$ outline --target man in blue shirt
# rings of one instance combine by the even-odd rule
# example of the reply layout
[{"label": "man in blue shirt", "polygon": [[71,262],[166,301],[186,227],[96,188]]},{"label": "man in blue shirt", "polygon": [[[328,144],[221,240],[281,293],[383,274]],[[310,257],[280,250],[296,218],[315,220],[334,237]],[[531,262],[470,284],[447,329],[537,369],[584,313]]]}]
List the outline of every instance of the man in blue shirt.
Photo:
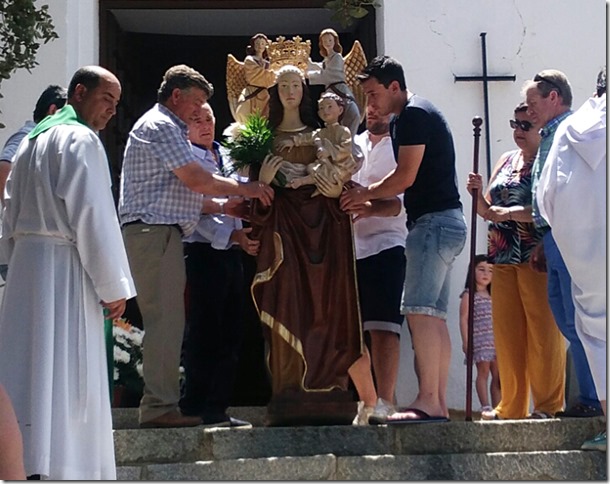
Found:
[{"label": "man in blue shirt", "polygon": [[[250,424],[227,415],[238,365],[238,359],[244,333],[244,279],[242,261],[242,251],[253,256],[257,255],[260,243],[247,237],[252,228],[244,228],[240,219],[233,216],[240,205],[241,197],[215,198],[204,196],[203,212],[193,233],[183,239],[187,279],[186,304],[186,328],[183,346],[183,360],[185,375],[180,404],[183,414],[200,416],[205,426],[246,426]],[[231,159],[222,155],[219,143],[214,141],[215,127],[215,115],[210,105],[206,102],[202,107],[200,116],[189,123],[189,138],[193,145],[193,152],[203,168],[210,173],[239,179],[238,174],[231,174]]]},{"label": "man in blue shirt", "polygon": [[449,278],[453,263],[464,247],[466,238],[466,226],[456,182],[455,155],[452,135],[445,117],[432,103],[407,89],[403,68],[394,58],[378,55],[358,76],[367,97],[367,104],[378,110],[380,115],[394,114],[390,126],[390,134],[397,166],[394,171],[383,179],[368,186],[352,188],[342,198],[342,208],[348,210],[372,200],[387,198],[403,193],[409,231],[406,241],[406,273],[401,313],[406,315],[412,339],[419,389],[417,397],[404,411],[393,414],[387,419],[406,422],[447,421],[446,391],[451,351],[451,344],[446,324],[449,295]]},{"label": "man in blue shirt", "polygon": [[[6,142],[0,154],[0,200],[4,205],[4,190],[14,157],[23,138],[43,119],[48,115],[51,115],[64,106],[67,100],[67,88],[57,85],[49,85],[42,93],[38,99],[33,114],[33,120],[29,120],[17,131],[10,136]],[[0,275],[5,281],[8,269],[8,264],[0,264]]]},{"label": "man in blue shirt", "polygon": [[548,274],[548,299],[556,322],[561,332],[570,343],[569,350],[580,390],[578,402],[566,411],[558,412],[555,416],[578,417],[586,417],[602,415],[594,383],[584,349],[575,328],[575,309],[572,297],[571,278],[547,221],[542,217],[538,206],[537,189],[540,176],[553,142],[558,126],[571,115],[572,94],[570,84],[565,74],[559,70],[549,69],[540,72],[524,83],[522,90],[528,106],[528,111],[536,127],[540,129],[541,140],[538,152],[532,168],[532,213],[535,226],[544,232],[543,240],[531,255],[530,264],[537,270],[546,270]]}]

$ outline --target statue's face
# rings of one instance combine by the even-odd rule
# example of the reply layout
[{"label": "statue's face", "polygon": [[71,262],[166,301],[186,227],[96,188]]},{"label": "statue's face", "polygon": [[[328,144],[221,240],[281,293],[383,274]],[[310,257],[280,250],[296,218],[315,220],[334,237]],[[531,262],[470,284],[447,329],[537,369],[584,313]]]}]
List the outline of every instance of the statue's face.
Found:
[{"label": "statue's face", "polygon": [[267,44],[264,38],[260,37],[261,38],[257,38],[254,42],[254,49],[256,53],[256,54],[260,56],[264,52],[267,45]]},{"label": "statue's face", "polygon": [[323,35],[321,40],[322,46],[326,49],[327,53],[328,54],[332,53],[334,48],[335,42],[334,36],[330,34],[327,34]]},{"label": "statue's face", "polygon": [[322,120],[326,123],[336,123],[338,120],[343,110],[334,99],[322,99],[318,105],[318,114]]},{"label": "statue's face", "polygon": [[286,73],[277,82],[280,101],[285,109],[293,108],[298,108],[301,102],[303,94],[303,87],[301,77],[296,73]]}]

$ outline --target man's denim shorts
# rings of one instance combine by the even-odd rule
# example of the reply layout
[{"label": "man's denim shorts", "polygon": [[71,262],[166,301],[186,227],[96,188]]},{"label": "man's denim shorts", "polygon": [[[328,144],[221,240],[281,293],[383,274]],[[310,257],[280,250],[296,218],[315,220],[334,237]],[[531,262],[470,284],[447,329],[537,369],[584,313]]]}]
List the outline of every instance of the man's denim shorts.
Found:
[{"label": "man's denim shorts", "polygon": [[406,273],[401,310],[402,314],[420,314],[432,316],[446,320],[449,296],[450,278],[450,270],[456,258],[463,250],[466,239],[466,222],[461,209],[451,209],[422,215],[410,225],[405,247],[406,261]]}]

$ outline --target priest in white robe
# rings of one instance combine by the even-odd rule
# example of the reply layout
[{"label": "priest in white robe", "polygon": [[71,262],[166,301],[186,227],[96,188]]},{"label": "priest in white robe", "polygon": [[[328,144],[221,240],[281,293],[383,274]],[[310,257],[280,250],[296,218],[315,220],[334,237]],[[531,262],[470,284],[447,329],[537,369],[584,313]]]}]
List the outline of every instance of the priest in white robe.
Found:
[{"label": "priest in white robe", "polygon": [[605,413],[606,389],[606,341],[607,323],[606,300],[606,145],[606,102],[604,69],[604,92],[588,99],[581,108],[565,120],[558,128],[538,185],[536,194],[541,214],[548,222],[572,280],[572,292],[575,309],[575,326],[588,360],[598,396]]},{"label": "priest in white robe", "polygon": [[97,134],[115,113],[121,92],[120,82],[112,73],[98,66],[89,66],[77,70],[69,86],[67,105],[55,114],[41,121],[19,148],[7,184],[1,243],[9,258],[10,267],[0,313],[0,379],[12,400],[23,438],[25,474],[53,480],[107,480],[116,478],[112,424],[104,335],[104,307],[112,319],[124,313],[126,299],[136,295],[121,235],[110,186],[111,180],[105,151]]}]

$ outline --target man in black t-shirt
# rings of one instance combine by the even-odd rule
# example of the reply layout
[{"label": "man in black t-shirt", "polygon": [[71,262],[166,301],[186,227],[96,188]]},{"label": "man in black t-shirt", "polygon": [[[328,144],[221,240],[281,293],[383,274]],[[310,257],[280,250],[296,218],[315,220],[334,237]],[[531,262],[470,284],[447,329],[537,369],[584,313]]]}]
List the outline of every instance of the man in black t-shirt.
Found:
[{"label": "man in black t-shirt", "polygon": [[388,421],[414,422],[447,420],[446,392],[451,352],[451,344],[446,322],[449,293],[449,276],[452,265],[464,247],[466,236],[466,226],[456,182],[455,157],[452,135],[444,116],[431,102],[408,91],[402,66],[393,57],[377,56],[358,77],[367,96],[367,103],[379,111],[380,115],[395,114],[389,126],[397,168],[382,180],[367,187],[357,187],[345,192],[341,199],[342,208],[349,210],[373,200],[391,197],[404,192],[404,202],[408,218],[407,225],[409,230],[405,250],[407,261],[402,313],[406,315],[415,354],[416,372],[419,384],[418,395],[406,410],[388,417]]}]

